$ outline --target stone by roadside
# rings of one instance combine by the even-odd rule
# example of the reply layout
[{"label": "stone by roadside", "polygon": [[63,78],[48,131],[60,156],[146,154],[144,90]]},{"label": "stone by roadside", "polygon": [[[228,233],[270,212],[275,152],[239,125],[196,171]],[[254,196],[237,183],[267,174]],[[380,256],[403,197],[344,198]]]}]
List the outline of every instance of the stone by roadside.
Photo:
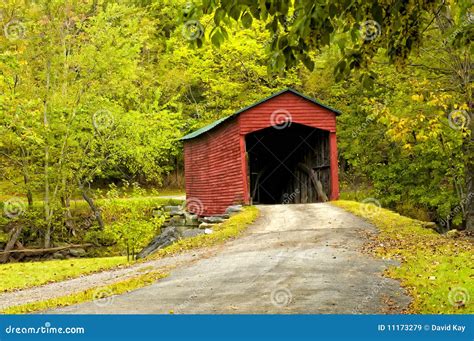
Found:
[{"label": "stone by roadside", "polygon": [[[234,205],[227,207],[225,215],[200,217],[199,216],[188,212],[181,206],[166,206],[163,208],[167,218],[162,230],[161,234],[157,235],[137,256],[138,259],[144,258],[157,251],[175,242],[180,239],[194,237],[203,234],[212,234],[215,226],[226,221],[231,215],[242,211],[242,205]],[[156,214],[163,214],[161,211]]]}]

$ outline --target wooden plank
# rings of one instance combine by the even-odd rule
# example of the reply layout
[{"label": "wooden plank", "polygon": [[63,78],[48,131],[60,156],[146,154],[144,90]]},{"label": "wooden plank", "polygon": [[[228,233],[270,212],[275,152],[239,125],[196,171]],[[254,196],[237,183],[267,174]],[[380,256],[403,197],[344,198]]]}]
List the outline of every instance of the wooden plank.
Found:
[{"label": "wooden plank", "polygon": [[304,164],[300,163],[299,162],[298,167],[301,169],[310,177],[314,187],[318,193],[318,197],[324,202],[328,201],[328,196],[324,193],[322,184],[321,183],[315,176],[315,175],[311,169],[311,168]]}]

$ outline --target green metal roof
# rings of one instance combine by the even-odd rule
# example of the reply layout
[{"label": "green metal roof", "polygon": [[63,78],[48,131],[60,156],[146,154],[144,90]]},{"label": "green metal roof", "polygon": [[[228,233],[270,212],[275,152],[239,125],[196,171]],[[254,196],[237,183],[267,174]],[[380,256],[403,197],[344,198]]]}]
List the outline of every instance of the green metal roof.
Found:
[{"label": "green metal roof", "polygon": [[309,101],[325,108],[333,112],[337,115],[341,115],[341,112],[324,104],[301,93],[291,88],[286,88],[272,95],[250,105],[239,110],[231,115],[228,116],[215,121],[191,133],[184,136],[179,140],[187,140],[192,139],[201,135],[213,129],[217,126],[226,121],[238,115],[243,112],[252,108],[269,100],[286,92],[290,92],[305,99]]}]

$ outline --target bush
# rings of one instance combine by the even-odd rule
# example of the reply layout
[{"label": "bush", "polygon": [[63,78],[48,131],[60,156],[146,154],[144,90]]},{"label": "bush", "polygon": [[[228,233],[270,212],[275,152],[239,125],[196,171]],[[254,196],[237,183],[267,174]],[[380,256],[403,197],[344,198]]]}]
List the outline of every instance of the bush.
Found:
[{"label": "bush", "polygon": [[84,238],[84,242],[94,244],[92,245],[99,246],[104,246],[106,247],[115,245],[118,241],[115,235],[115,234],[110,231],[106,230],[98,230],[94,229],[96,230],[91,230],[86,233]]}]

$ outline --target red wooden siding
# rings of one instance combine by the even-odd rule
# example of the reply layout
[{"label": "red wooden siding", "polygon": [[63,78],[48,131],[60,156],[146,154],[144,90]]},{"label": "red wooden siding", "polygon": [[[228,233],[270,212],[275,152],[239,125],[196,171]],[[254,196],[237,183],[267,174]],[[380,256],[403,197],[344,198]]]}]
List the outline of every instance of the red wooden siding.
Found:
[{"label": "red wooden siding", "polygon": [[222,214],[228,206],[238,203],[250,203],[248,173],[248,163],[246,157],[245,135],[269,127],[275,124],[272,120],[272,113],[279,110],[289,113],[292,122],[331,132],[329,137],[331,185],[330,199],[337,199],[339,195],[336,133],[336,114],[330,110],[325,108],[291,92],[284,92],[242,112],[236,117],[230,119],[194,138],[189,139],[184,141],[184,152],[186,191],[189,210],[201,216]]},{"label": "red wooden siding", "polygon": [[[282,94],[252,108],[240,114],[238,118],[241,136],[243,137],[247,134],[274,125],[274,120],[271,115],[276,112],[284,113],[290,116],[291,123],[297,123],[331,132],[330,135],[330,158],[331,188],[330,199],[335,200],[339,198],[338,165],[337,157],[336,130],[336,117],[335,113],[327,109],[290,92]],[[245,203],[250,203],[250,194],[247,186],[245,192]],[[245,160],[245,150],[241,155],[241,159]],[[246,174],[248,166],[246,162],[244,174]],[[247,180],[244,185],[248,186]]]},{"label": "red wooden siding", "polygon": [[247,134],[268,127],[272,125],[272,121],[271,117],[273,112],[280,110],[287,110],[291,116],[291,121],[297,123],[332,132],[336,132],[336,115],[331,111],[307,100],[290,92],[286,92],[244,112],[239,115],[240,134]]},{"label": "red wooden siding", "polygon": [[205,215],[222,214],[228,206],[238,201],[242,201],[244,197],[243,170],[240,157],[241,153],[241,147],[236,120],[232,120],[196,138],[185,142],[184,149],[186,189],[187,199],[190,210],[199,215]]}]

